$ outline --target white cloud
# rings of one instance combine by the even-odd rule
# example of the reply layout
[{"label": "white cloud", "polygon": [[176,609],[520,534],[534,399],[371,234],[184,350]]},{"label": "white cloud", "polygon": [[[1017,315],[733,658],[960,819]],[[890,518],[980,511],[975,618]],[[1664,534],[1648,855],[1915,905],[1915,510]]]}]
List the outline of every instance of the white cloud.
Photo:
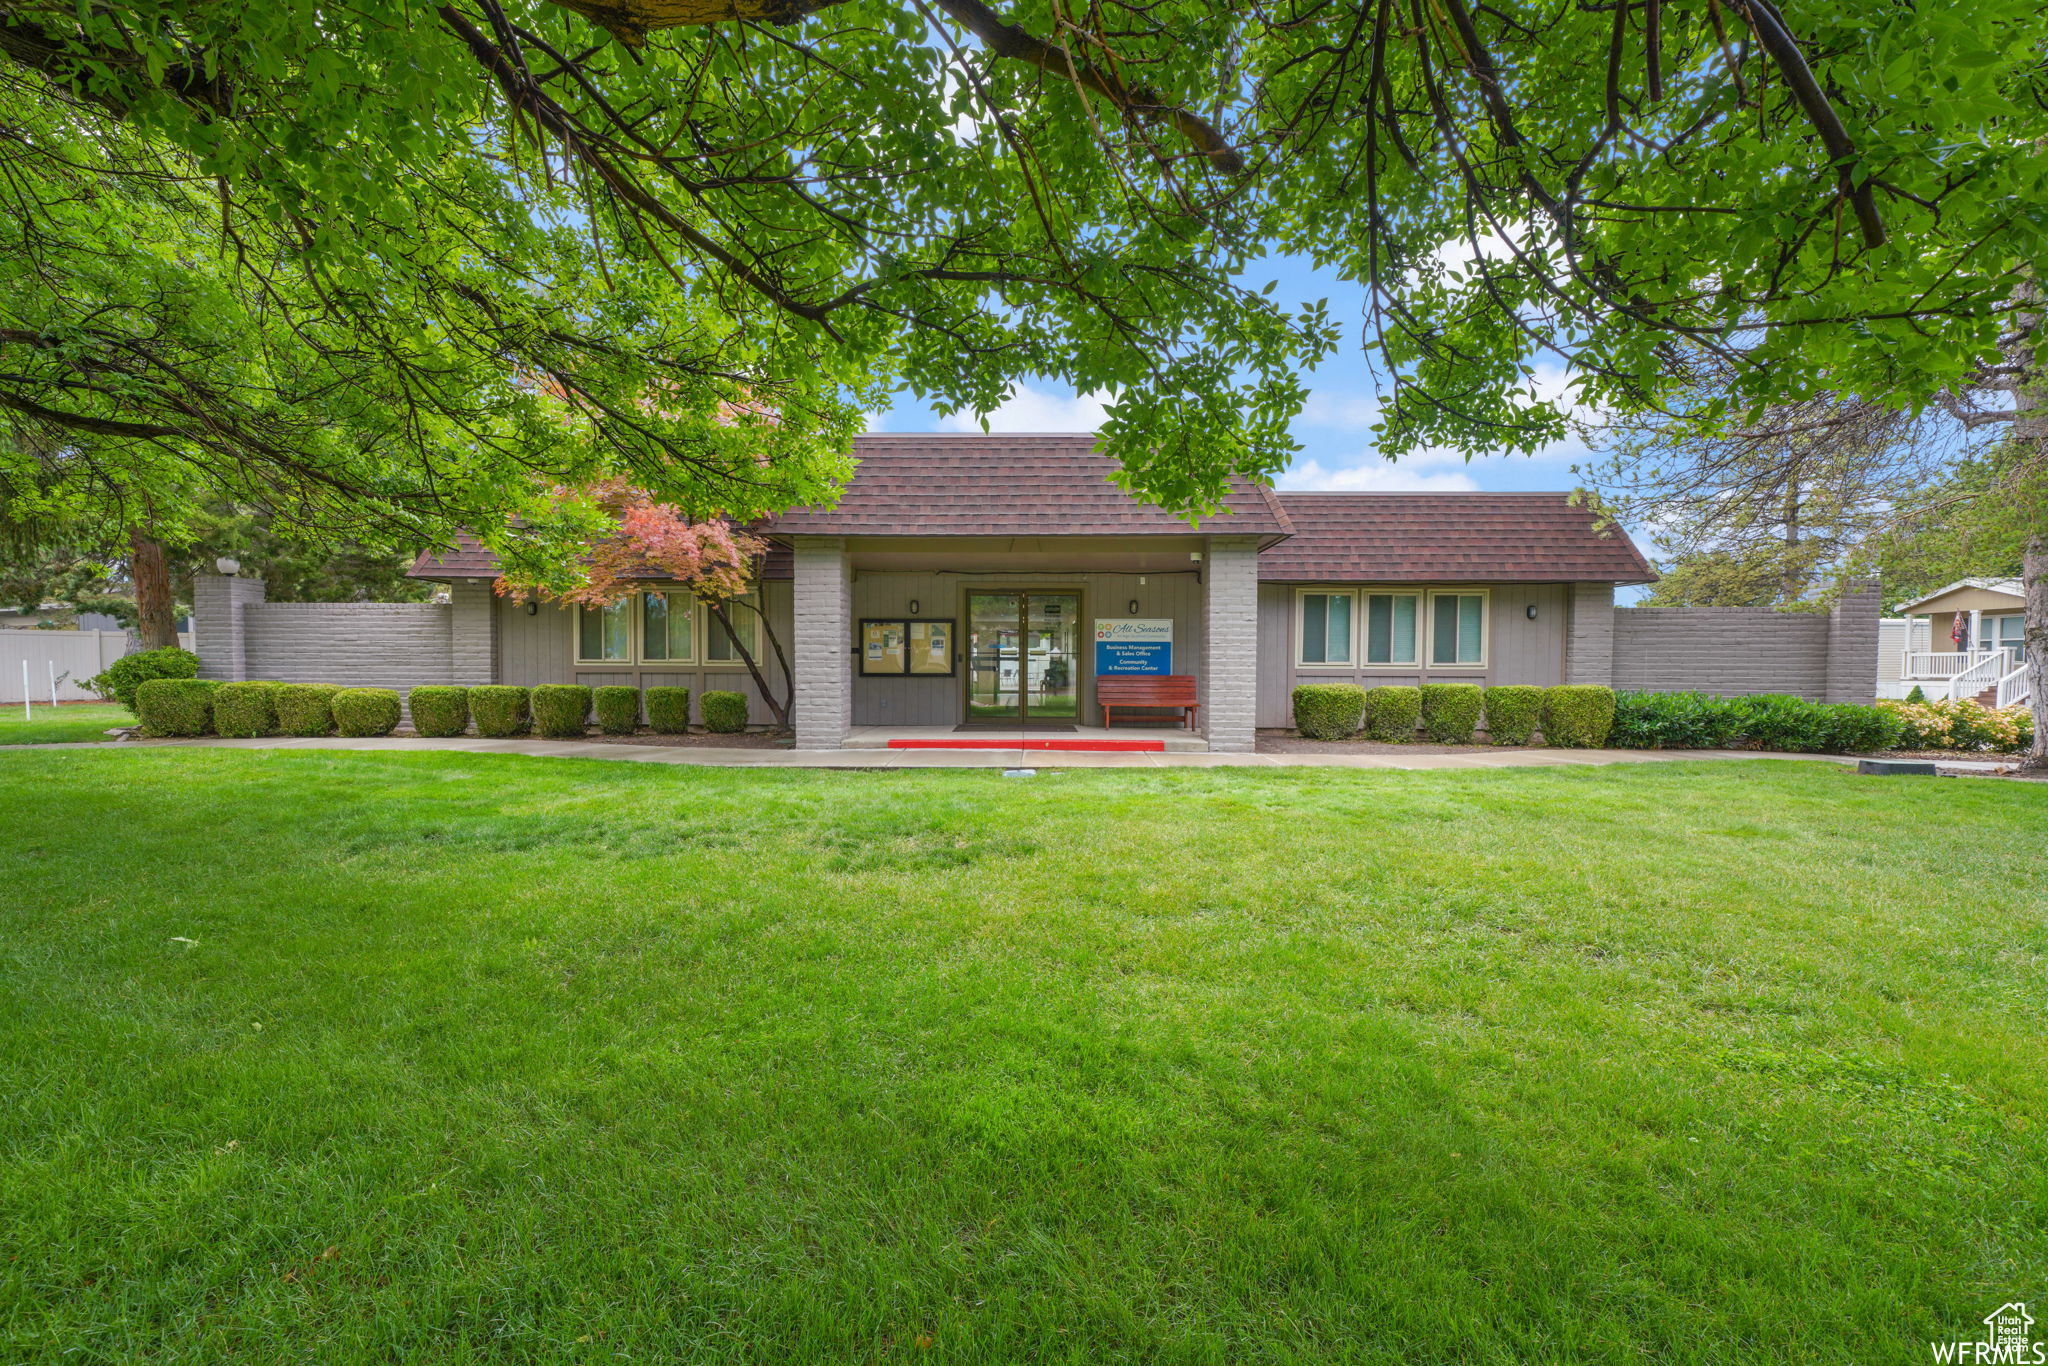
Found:
[{"label": "white cloud", "polygon": [[1351,393],[1335,393],[1315,388],[1309,394],[1299,419],[1301,425],[1350,431],[1363,431],[1380,417],[1380,405],[1375,397]]},{"label": "white cloud", "polygon": [[1465,463],[1455,453],[1431,451],[1395,463],[1369,456],[1362,464],[1330,469],[1313,459],[1290,468],[1277,482],[1281,489],[1293,491],[1448,492],[1477,491],[1481,485],[1462,468],[1445,470],[1442,465]]},{"label": "white cloud", "polygon": [[[1064,397],[1020,384],[1006,401],[987,416],[989,432],[1004,433],[1095,432],[1105,420],[1108,397],[1089,395]],[[938,429],[944,431],[978,433],[984,429],[975,414],[962,412],[943,419]]]}]

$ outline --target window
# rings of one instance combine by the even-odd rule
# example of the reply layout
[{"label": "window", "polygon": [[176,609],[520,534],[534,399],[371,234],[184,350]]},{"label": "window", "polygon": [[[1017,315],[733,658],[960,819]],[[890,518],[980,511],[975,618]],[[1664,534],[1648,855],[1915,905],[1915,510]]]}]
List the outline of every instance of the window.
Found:
[{"label": "window", "polygon": [[1349,666],[1353,662],[1352,639],[1354,593],[1346,592],[1303,592],[1298,596],[1299,664],[1310,666]]},{"label": "window", "polygon": [[1984,640],[1982,649],[2004,649],[2015,662],[2024,660],[2024,618],[2020,615],[1986,616],[1982,618]]},{"label": "window", "polygon": [[1371,593],[1366,595],[1366,664],[1415,665],[1418,661],[1417,642],[1419,614],[1419,596],[1414,594]]},{"label": "window", "polygon": [[[752,593],[728,603],[726,611],[727,617],[748,653],[759,659],[758,620],[753,607],[758,606],[758,597]],[[742,663],[742,657],[726,630],[707,610],[705,625],[705,662],[710,663]]]},{"label": "window", "polygon": [[696,605],[692,595],[684,592],[649,592],[642,595],[643,657],[649,661],[686,662],[694,660],[695,614]]},{"label": "window", "polygon": [[1430,662],[1432,666],[1457,667],[1482,667],[1485,663],[1485,623],[1487,596],[1483,593],[1431,593]]},{"label": "window", "polygon": [[632,642],[632,603],[630,599],[601,608],[578,605],[577,610],[577,660],[581,662],[604,663],[630,663],[633,657]]}]

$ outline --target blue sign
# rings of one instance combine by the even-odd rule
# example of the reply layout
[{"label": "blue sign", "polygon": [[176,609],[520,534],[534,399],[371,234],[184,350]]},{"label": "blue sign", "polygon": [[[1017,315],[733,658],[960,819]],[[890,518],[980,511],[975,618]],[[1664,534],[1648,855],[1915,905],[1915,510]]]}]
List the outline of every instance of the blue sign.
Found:
[{"label": "blue sign", "polygon": [[1095,671],[1096,675],[1166,675],[1172,673],[1172,619],[1121,619],[1097,619],[1095,623]]}]

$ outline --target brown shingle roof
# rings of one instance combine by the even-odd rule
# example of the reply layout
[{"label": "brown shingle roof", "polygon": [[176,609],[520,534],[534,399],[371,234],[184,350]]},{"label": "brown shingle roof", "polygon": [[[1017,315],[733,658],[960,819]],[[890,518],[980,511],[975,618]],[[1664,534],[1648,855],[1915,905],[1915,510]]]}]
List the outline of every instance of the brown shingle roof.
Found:
[{"label": "brown shingle roof", "polygon": [[1193,527],[1186,519],[1134,499],[1108,481],[1116,463],[1096,451],[1092,435],[865,435],[855,439],[856,472],[834,508],[797,509],[772,520],[767,530],[774,535],[1035,536],[1123,536],[1237,534],[1276,537],[1288,533],[1287,519],[1269,488],[1233,479],[1227,515],[1204,517]]},{"label": "brown shingle roof", "polygon": [[1594,514],[1562,493],[1286,493],[1277,495],[1294,528],[1294,536],[1260,554],[1260,578],[1271,581],[1331,581],[1590,582],[1643,583],[1658,577],[1621,529],[1597,530]]}]

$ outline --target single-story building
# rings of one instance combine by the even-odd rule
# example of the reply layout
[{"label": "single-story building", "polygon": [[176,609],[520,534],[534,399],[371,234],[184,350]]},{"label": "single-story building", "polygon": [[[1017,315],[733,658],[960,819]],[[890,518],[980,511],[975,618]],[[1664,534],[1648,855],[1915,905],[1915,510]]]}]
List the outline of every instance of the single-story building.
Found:
[{"label": "single-story building", "polygon": [[[1199,704],[1194,728],[1211,750],[1249,750],[1257,729],[1291,725],[1291,691],[1297,682],[1670,685],[1709,671],[1724,691],[1786,690],[1831,700],[1870,700],[1876,668],[1876,595],[1856,592],[1831,616],[1798,615],[1787,627],[1706,613],[1616,611],[1614,589],[1656,577],[1631,540],[1562,493],[1290,493],[1239,481],[1218,513],[1191,521],[1136,501],[1109,481],[1116,468],[1086,435],[878,435],[856,438],[857,471],[834,506],[792,510],[761,527],[772,546],[755,598],[789,662],[798,745],[834,749],[876,730],[1098,726],[1105,677],[1192,676]],[[214,677],[308,678],[403,687],[425,682],[610,683],[754,692],[735,644],[688,593],[660,582],[608,609],[513,603],[491,591],[499,569],[489,551],[470,541],[447,553],[421,555],[411,574],[450,586],[447,604],[264,605],[259,580],[207,578],[199,587],[203,672]],[[738,611],[747,645],[778,686],[785,678],[771,643]]]},{"label": "single-story building", "polygon": [[1912,625],[1908,647],[1900,656],[1897,681],[1883,691],[1901,696],[1917,685],[1927,697],[1975,697],[1988,705],[2005,706],[2021,704],[2029,696],[2024,673],[2024,589],[2017,578],[1979,577],[1960,580],[1898,605],[1895,610]]}]

